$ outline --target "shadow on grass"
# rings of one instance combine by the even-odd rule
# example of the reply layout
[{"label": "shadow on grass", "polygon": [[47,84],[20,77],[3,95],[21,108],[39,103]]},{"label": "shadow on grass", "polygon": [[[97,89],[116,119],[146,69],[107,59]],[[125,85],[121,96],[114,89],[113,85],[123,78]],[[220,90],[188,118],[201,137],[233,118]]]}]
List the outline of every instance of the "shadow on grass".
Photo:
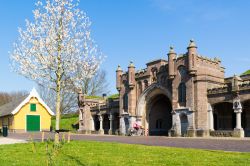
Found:
[{"label": "shadow on grass", "polygon": [[63,153],[63,155],[76,162],[78,166],[79,165],[82,166],[87,166],[85,164],[80,161],[80,160],[73,156]]}]

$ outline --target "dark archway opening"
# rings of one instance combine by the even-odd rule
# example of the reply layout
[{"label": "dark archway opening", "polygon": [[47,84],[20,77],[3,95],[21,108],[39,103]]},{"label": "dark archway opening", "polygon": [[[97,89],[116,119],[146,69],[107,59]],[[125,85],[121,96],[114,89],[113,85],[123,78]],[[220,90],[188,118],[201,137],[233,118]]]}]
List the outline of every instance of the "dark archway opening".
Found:
[{"label": "dark archway opening", "polygon": [[119,131],[120,120],[119,115],[119,113],[114,113],[113,117],[114,116],[113,126],[113,130],[117,135]]},{"label": "dark archway opening", "polygon": [[94,118],[94,123],[95,131],[98,131],[100,128],[100,123],[98,115],[95,115]]},{"label": "dark archway opening", "polygon": [[217,113],[213,113],[214,121],[214,130],[218,130],[217,125],[218,127],[218,120],[217,116],[218,118]]},{"label": "dark archway opening", "polygon": [[233,109],[233,105],[232,103],[228,103],[224,102],[225,103],[219,103],[215,105],[214,106],[214,129],[217,130],[233,130],[235,128],[236,124],[236,116]]},{"label": "dark archway opening", "polygon": [[244,129],[245,135],[246,137],[250,137],[250,100],[246,100],[248,101],[243,102],[242,107],[243,107],[242,118],[242,128]]},{"label": "dark archway opening", "polygon": [[103,124],[104,134],[108,134],[110,128],[109,115],[108,114],[104,114],[103,119]]},{"label": "dark archway opening", "polygon": [[149,131],[149,135],[162,136],[166,136],[168,135],[168,131],[171,129],[172,125],[172,113],[171,115],[172,108],[171,103],[168,98],[164,95],[158,95],[152,99],[148,106],[148,110],[149,114],[148,113]]}]

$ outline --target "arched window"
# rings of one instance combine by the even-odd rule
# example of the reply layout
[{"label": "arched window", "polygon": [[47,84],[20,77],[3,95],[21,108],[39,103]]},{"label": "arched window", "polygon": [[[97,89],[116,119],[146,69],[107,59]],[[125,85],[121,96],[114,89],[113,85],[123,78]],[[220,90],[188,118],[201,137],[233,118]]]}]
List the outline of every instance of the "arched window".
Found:
[{"label": "arched window", "polygon": [[123,108],[126,112],[128,108],[128,94],[126,92],[123,97]]},{"label": "arched window", "polygon": [[185,67],[186,66],[179,66],[178,69],[182,82],[187,75],[187,71]]},{"label": "arched window", "polygon": [[179,84],[178,91],[178,101],[181,103],[185,103],[186,101],[186,86],[184,82],[183,82]]}]

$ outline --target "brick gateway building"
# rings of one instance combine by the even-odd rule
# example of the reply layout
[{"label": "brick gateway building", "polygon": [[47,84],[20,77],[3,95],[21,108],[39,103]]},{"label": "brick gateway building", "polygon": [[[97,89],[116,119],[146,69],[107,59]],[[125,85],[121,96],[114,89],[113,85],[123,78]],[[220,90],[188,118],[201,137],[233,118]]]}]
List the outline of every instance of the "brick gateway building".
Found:
[{"label": "brick gateway building", "polygon": [[85,133],[114,134],[127,134],[128,130],[134,122],[141,123],[144,127],[147,135],[186,136],[194,137],[195,136],[232,136],[239,137],[250,136],[250,75],[236,76],[225,78],[224,73],[224,69],[221,65],[221,61],[217,58],[211,59],[198,54],[195,42],[191,40],[185,54],[177,55],[171,46],[168,55],[168,61],[161,59],[149,62],[146,69],[136,71],[133,62],[130,63],[127,71],[123,71],[119,65],[116,74],[116,87],[119,93],[119,98],[113,99],[89,99],[83,94],[79,92],[79,131]]}]

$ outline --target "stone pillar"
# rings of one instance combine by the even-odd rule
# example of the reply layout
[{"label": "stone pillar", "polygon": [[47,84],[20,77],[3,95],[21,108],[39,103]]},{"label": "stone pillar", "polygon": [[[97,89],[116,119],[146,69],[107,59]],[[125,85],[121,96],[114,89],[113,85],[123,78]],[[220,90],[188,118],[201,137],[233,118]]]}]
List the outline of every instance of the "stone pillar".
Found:
[{"label": "stone pillar", "polygon": [[119,64],[118,67],[116,71],[116,87],[119,92],[121,90],[121,86],[122,82],[121,81],[121,77],[123,72]]},{"label": "stone pillar", "polygon": [[103,125],[103,118],[101,114],[98,115],[99,117],[98,116],[100,124],[99,134],[104,134]]},{"label": "stone pillar", "polygon": [[125,125],[124,118],[122,115],[120,118],[120,128],[119,126],[120,133],[121,135],[125,135],[126,134],[125,129]]},{"label": "stone pillar", "polygon": [[189,111],[188,109],[187,113],[188,125],[187,132],[187,136],[190,137],[195,137],[196,135],[195,124],[194,120],[195,120],[194,114],[195,115],[193,111]]},{"label": "stone pillar", "polygon": [[242,111],[238,110],[239,111],[235,111],[236,115],[236,129],[242,129],[241,124],[241,115]]},{"label": "stone pillar", "polygon": [[236,98],[233,102],[233,107],[234,111],[236,114],[236,126],[234,130],[234,136],[237,137],[244,137],[244,131],[241,125],[241,118],[242,108],[239,98],[237,100]]},{"label": "stone pillar", "polygon": [[196,65],[195,61],[196,62],[197,51],[197,47],[194,41],[195,40],[190,40],[189,46],[187,47],[188,51],[188,69],[190,74],[192,75],[196,74],[197,70]]},{"label": "stone pillar", "polygon": [[175,119],[176,123],[175,121],[176,125],[176,136],[181,136],[181,126],[180,115],[177,111],[176,113]]},{"label": "stone pillar", "polygon": [[91,115],[90,114],[90,107],[88,105],[84,105],[86,106],[80,108],[79,113],[79,129],[78,131],[82,133],[87,134],[91,131],[89,120]]},{"label": "stone pillar", "polygon": [[214,123],[213,110],[210,104],[208,104],[208,109],[209,123],[209,129],[210,131],[214,131]]},{"label": "stone pillar", "polygon": [[180,136],[180,122],[179,113],[175,112],[177,111],[172,111],[172,127],[168,133],[168,135],[173,137]]},{"label": "stone pillar", "polygon": [[175,75],[175,62],[176,54],[173,48],[174,47],[170,47],[170,49],[168,55],[168,65],[169,79],[174,79]]},{"label": "stone pillar", "polygon": [[83,116],[83,109],[79,109],[79,131],[83,131],[84,127]]},{"label": "stone pillar", "polygon": [[110,124],[109,135],[112,135],[113,133],[113,123],[114,117],[113,119],[113,114],[110,114],[109,118]]},{"label": "stone pillar", "polygon": [[91,124],[91,131],[95,131],[95,124],[94,119],[91,115],[91,120],[90,118]]}]

